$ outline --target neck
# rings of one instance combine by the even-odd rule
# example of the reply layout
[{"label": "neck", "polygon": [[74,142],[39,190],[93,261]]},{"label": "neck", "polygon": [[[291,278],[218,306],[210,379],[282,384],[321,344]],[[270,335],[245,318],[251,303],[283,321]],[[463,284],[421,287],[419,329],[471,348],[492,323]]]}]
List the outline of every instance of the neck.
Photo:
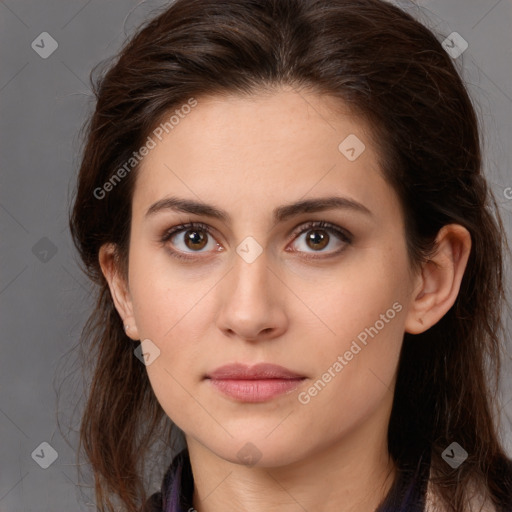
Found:
[{"label": "neck", "polygon": [[396,475],[396,468],[387,451],[387,422],[381,417],[377,417],[354,429],[336,442],[318,449],[311,449],[308,453],[285,465],[247,467],[221,457],[188,436],[187,441],[194,479],[193,505],[197,512],[227,512],[243,510],[253,512],[295,512],[302,510],[324,512],[374,512],[391,487]]}]

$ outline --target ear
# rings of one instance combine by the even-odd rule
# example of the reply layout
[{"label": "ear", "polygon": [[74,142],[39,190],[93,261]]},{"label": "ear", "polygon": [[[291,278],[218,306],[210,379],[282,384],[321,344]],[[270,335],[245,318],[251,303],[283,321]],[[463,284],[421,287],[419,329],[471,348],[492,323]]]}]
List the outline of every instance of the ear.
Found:
[{"label": "ear", "polygon": [[115,246],[114,244],[104,244],[99,251],[99,261],[102,272],[108,283],[115,307],[122,320],[125,327],[126,334],[133,340],[139,340],[140,338],[133,313],[133,307],[128,284],[119,269]]},{"label": "ear", "polygon": [[436,238],[436,251],[432,258],[423,265],[421,272],[418,276],[411,303],[406,318],[405,331],[412,334],[418,334],[427,330],[438,322],[448,311],[453,305],[458,295],[460,287],[471,249],[471,237],[466,228],[457,224],[451,224],[443,227],[439,232]]}]

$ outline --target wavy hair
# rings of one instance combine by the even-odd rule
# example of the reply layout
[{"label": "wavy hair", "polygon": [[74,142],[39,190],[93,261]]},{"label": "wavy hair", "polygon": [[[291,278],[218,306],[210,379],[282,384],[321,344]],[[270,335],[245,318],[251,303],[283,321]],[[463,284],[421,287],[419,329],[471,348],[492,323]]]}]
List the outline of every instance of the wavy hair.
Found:
[{"label": "wavy hair", "polygon": [[[90,78],[97,104],[84,129],[86,134],[70,221],[71,234],[86,273],[95,286],[96,304],[81,335],[83,365],[91,367],[91,378],[80,427],[80,447],[93,469],[98,509],[112,512],[116,499],[127,512],[137,512],[148,496],[144,480],[148,449],[160,440],[167,446],[173,437],[173,425],[155,398],[144,366],[133,356],[135,345],[125,334],[97,257],[102,244],[115,243],[120,268],[127,275],[131,206],[137,166],[101,200],[94,195],[131,156],[166,115],[195,96],[230,94],[248,95],[285,85],[335,97],[369,124],[383,174],[399,196],[406,224],[406,237],[411,268],[418,268],[433,253],[436,234],[445,224],[458,223],[470,232],[473,245],[456,303],[436,325],[420,335],[404,335],[388,435],[388,449],[399,471],[409,471],[426,448],[431,454],[432,484],[447,510],[457,512],[467,510],[471,486],[477,484],[498,508],[511,505],[512,478],[495,420],[503,328],[505,236],[495,199],[483,175],[479,124],[475,108],[456,67],[432,31],[398,7],[382,0],[175,0],[140,28],[98,78]],[[440,456],[454,440],[470,453],[466,461],[455,471]]]}]

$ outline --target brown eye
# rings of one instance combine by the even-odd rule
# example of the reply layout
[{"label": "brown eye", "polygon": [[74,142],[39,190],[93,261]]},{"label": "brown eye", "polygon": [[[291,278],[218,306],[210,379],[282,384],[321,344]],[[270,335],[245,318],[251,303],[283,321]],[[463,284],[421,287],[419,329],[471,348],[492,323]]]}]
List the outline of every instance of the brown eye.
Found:
[{"label": "brown eye", "polygon": [[199,250],[204,248],[206,244],[208,235],[203,232],[199,229],[193,228],[195,229],[189,229],[183,233],[185,234],[184,241],[186,247],[192,250]]},{"label": "brown eye", "polygon": [[326,247],[329,242],[330,238],[326,231],[318,229],[314,229],[309,231],[306,240],[306,244],[312,249],[317,250],[321,250]]},{"label": "brown eye", "polygon": [[208,252],[208,249],[214,250],[215,246],[220,247],[211,234],[209,227],[201,223],[190,223],[173,227],[164,234],[161,240],[164,245],[169,246],[169,250],[174,257],[186,259],[190,257],[194,253],[202,254]]},{"label": "brown eye", "polygon": [[[315,253],[319,253],[318,257],[328,257],[335,255],[343,251],[346,247],[352,243],[352,235],[341,228],[324,221],[314,221],[309,223],[304,227],[298,229],[295,233],[296,238],[294,242],[295,247],[294,252],[302,252],[306,257],[316,257]],[[338,243],[338,249],[335,245],[331,250],[324,250],[327,246],[335,244],[336,240]],[[303,239],[301,235],[305,235]]]}]

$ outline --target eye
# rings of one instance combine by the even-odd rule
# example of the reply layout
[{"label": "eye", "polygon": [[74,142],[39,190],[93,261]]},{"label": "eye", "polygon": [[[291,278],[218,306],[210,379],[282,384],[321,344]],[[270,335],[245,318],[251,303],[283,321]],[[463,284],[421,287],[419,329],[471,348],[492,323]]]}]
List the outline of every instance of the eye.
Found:
[{"label": "eye", "polygon": [[[165,232],[161,239],[161,243],[165,244],[170,241],[179,250],[169,249],[172,256],[181,259],[190,260],[195,258],[186,254],[206,252],[213,250],[219,252],[223,250],[219,243],[214,242],[211,229],[207,224],[192,222],[186,224],[182,224],[174,227]],[[305,234],[307,235],[302,245],[303,249],[295,249],[291,252],[303,252],[310,254],[327,251],[322,250],[331,243],[331,237],[329,233],[334,234],[341,244],[341,248],[333,251],[329,251],[330,255],[339,254],[346,246],[352,242],[352,238],[350,234],[344,230],[332,224],[322,221],[313,221],[301,226],[293,233],[294,238]],[[311,252],[304,250],[304,247],[312,249]],[[318,256],[305,256],[308,258],[314,258]]]},{"label": "eye", "polygon": [[[205,224],[193,222],[176,226],[167,231],[161,239],[162,243],[166,243],[176,237],[181,244],[173,242],[173,245],[178,246],[178,251],[171,249],[171,255],[179,259],[193,259],[193,256],[186,256],[188,248],[194,252],[198,252],[208,246],[210,250],[216,245],[219,252],[221,245],[213,243],[213,236],[209,241],[208,239],[212,234],[210,227]],[[177,236],[182,234],[186,236]]]},{"label": "eye", "polygon": [[[294,235],[301,236],[305,234],[306,236],[301,245],[302,249],[298,250],[314,256],[306,256],[307,258],[326,257],[325,255],[315,256],[314,253],[323,252],[328,252],[328,256],[336,255],[343,251],[352,241],[352,236],[344,230],[330,223],[322,221],[314,221],[302,226],[294,232]],[[323,251],[324,248],[328,246],[332,239],[329,233],[334,234],[340,243],[341,247],[334,251]],[[313,251],[304,250],[309,248]]]}]

